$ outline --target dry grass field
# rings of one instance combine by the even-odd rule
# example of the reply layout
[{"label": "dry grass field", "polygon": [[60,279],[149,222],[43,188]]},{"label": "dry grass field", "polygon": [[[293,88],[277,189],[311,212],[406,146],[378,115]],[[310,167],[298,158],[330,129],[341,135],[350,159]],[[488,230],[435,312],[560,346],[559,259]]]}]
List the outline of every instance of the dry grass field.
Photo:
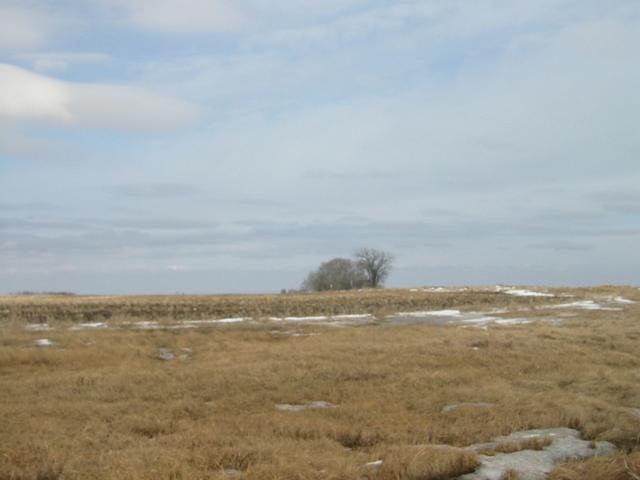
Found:
[{"label": "dry grass field", "polygon": [[[521,325],[473,327],[422,325],[389,326],[384,317],[398,311],[457,309],[470,312],[502,309],[503,315],[540,317],[558,314],[552,304],[618,296],[640,302],[640,290],[630,287],[550,290],[557,297],[522,297],[483,289],[438,293],[421,291],[389,290],[326,294],[254,296],[96,297],[0,297],[0,479],[207,479],[238,478],[275,480],[316,479],[425,480],[454,478],[478,467],[478,454],[463,447],[516,431],[536,428],[567,427],[578,429],[584,439],[613,442],[618,449],[613,455],[561,464],[548,477],[555,480],[632,480],[640,478],[640,415],[640,369],[640,303],[607,310],[563,308],[562,323],[536,322]],[[268,321],[269,316],[321,315],[371,312],[379,321],[370,325],[339,327],[310,322],[289,323]],[[251,316],[254,322],[203,325],[199,328],[170,328],[173,320],[221,318]],[[109,328],[72,331],[73,323],[106,320]],[[165,328],[139,329],[126,327],[130,320],[160,321]],[[545,443],[504,447],[503,451],[545,447]],[[46,322],[51,330],[30,330],[29,324]],[[295,408],[313,402],[328,402],[325,408]],[[34,340],[47,338],[52,346],[35,347]],[[172,359],[160,360],[160,352],[174,354]],[[503,478],[519,478],[514,472]]]}]

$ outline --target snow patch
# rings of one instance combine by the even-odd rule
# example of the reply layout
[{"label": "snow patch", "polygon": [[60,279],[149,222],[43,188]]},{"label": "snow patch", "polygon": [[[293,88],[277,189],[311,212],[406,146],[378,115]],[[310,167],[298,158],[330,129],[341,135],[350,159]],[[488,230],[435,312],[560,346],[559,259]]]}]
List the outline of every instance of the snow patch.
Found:
[{"label": "snow patch", "polygon": [[325,401],[314,401],[303,404],[278,404],[274,406],[276,410],[284,411],[297,412],[309,409],[320,409],[335,408],[338,406]]},{"label": "snow patch", "polygon": [[500,290],[504,293],[511,295],[525,297],[554,297],[555,295],[548,293],[539,292],[523,289],[509,289],[505,290]]},{"label": "snow patch", "polygon": [[51,329],[49,325],[46,323],[38,323],[36,324],[29,324],[25,326],[26,331],[27,330],[34,331],[47,331]]},{"label": "snow patch", "polygon": [[50,347],[55,345],[55,343],[48,339],[37,339],[34,341],[34,345],[40,347]]},{"label": "snow patch", "polygon": [[85,330],[89,330],[104,329],[108,328],[108,327],[107,323],[103,322],[91,322],[87,323],[81,323],[74,325],[69,329],[73,331]]},{"label": "snow patch", "polygon": [[458,310],[440,310],[438,311],[426,311],[404,312],[399,312],[393,315],[393,317],[411,317],[420,318],[432,316],[443,317],[452,317],[459,318],[464,315]]},{"label": "snow patch", "polygon": [[592,300],[584,300],[563,304],[559,304],[551,306],[550,308],[571,308],[589,310],[598,310],[615,311],[619,311],[623,309],[616,307],[607,307],[595,302]]},{"label": "snow patch", "polygon": [[475,451],[479,451],[489,448],[494,448],[506,443],[512,443],[533,438],[550,438],[553,442],[541,450],[523,450],[510,453],[498,453],[492,456],[484,455],[478,455],[481,465],[475,472],[457,477],[460,480],[500,480],[509,469],[517,472],[521,478],[529,480],[542,480],[559,462],[569,459],[584,459],[607,454],[615,451],[615,446],[608,442],[591,442],[581,439],[578,431],[567,428],[556,428],[515,432],[509,435],[494,438],[491,442],[471,445],[467,448]]}]

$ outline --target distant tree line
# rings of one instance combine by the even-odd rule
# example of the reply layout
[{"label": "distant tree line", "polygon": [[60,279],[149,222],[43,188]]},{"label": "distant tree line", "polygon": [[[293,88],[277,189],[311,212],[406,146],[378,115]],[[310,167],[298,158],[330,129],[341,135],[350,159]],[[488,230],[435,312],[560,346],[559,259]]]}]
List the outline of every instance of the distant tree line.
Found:
[{"label": "distant tree line", "polygon": [[371,248],[361,248],[355,252],[354,258],[334,258],[323,263],[315,270],[309,273],[302,285],[302,289],[306,291],[326,291],[355,289],[367,287],[377,288],[383,285],[391,270],[394,258],[392,254],[388,252]]}]

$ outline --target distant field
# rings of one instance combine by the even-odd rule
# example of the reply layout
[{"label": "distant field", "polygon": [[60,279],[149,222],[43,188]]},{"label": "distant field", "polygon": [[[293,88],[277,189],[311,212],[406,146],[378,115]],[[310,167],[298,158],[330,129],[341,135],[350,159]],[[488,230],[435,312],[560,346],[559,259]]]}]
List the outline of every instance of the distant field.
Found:
[{"label": "distant field", "polygon": [[[429,480],[453,478],[475,471],[485,458],[522,450],[551,448],[548,437],[478,450],[464,447],[522,430],[565,427],[575,429],[595,447],[606,440],[615,446],[615,452],[595,459],[559,463],[548,477],[555,480],[634,480],[640,477],[640,302],[640,290],[634,287],[602,287],[587,289],[512,289],[510,293],[492,288],[442,292],[423,289],[249,296],[70,297],[0,296],[0,479],[218,479],[229,478],[303,480],[318,479]],[[520,478],[512,470],[502,478]],[[543,292],[550,296],[522,296]]]},{"label": "distant field", "polygon": [[[367,312],[378,315],[400,311],[428,309],[510,307],[548,304],[554,301],[543,297],[525,297],[501,294],[492,287],[484,289],[470,289],[447,292],[434,292],[423,289],[392,289],[303,294],[244,295],[105,296],[14,296],[0,297],[0,321],[100,321],[112,319],[197,319],[250,316],[254,317],[343,314]],[[581,289],[577,293],[587,296],[594,293],[588,289]],[[602,287],[597,290],[603,294],[611,289]]]}]

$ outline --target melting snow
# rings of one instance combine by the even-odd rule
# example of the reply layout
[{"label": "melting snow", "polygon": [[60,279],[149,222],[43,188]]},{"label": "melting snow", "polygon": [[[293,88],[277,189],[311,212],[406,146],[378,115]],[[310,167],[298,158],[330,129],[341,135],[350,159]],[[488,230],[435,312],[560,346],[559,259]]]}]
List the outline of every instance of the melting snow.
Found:
[{"label": "melting snow", "polygon": [[616,449],[610,442],[591,442],[581,439],[578,431],[567,428],[555,428],[557,429],[534,430],[515,432],[507,436],[495,437],[491,442],[472,445],[468,448],[477,451],[489,448],[494,448],[502,444],[516,442],[533,438],[552,438],[552,443],[541,450],[525,450],[509,453],[498,453],[492,456],[480,455],[481,465],[475,472],[458,477],[458,480],[500,480],[508,470],[516,471],[520,478],[531,480],[542,480],[554,467],[558,463],[567,459],[585,459],[610,453]]}]

